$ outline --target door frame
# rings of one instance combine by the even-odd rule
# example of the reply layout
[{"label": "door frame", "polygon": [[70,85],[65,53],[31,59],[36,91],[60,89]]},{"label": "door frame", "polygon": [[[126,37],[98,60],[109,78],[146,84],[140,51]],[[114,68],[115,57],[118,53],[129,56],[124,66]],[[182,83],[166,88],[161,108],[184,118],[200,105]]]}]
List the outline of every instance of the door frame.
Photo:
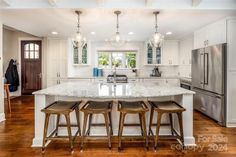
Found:
[{"label": "door frame", "polygon": [[18,60],[19,64],[18,68],[19,78],[20,84],[18,89],[18,93],[16,93],[16,96],[21,96],[22,94],[22,81],[21,77],[22,73],[21,65],[22,67],[21,58],[21,41],[26,41],[37,40],[41,41],[42,52],[41,53],[41,72],[42,74],[41,85],[43,89],[44,85],[43,83],[45,82],[44,79],[44,68],[43,66],[45,61],[44,60],[44,45],[43,40],[42,38],[32,37],[27,37],[25,38],[19,38],[18,41]]}]

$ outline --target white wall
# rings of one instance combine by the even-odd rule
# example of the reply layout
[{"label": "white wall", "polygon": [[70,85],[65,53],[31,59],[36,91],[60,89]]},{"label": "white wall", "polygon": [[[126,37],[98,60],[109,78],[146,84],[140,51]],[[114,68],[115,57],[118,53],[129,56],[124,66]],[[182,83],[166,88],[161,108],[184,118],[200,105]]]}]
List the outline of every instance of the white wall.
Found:
[{"label": "white wall", "polygon": [[186,36],[186,37],[179,41],[179,75],[182,77],[191,77],[191,54],[193,47],[193,35],[189,35],[191,36]]},{"label": "white wall", "polygon": [[[68,53],[68,77],[91,77],[92,75],[92,71],[93,67],[97,67],[98,63],[97,62],[98,55],[97,57],[97,52],[103,50],[132,50],[137,51],[137,67],[139,76],[148,76],[150,75],[153,68],[152,66],[144,66],[145,59],[146,55],[145,48],[145,43],[143,42],[130,42],[121,47],[122,48],[112,47],[109,43],[105,42],[91,42],[90,45],[88,57],[89,57],[88,66],[76,66],[72,64],[72,50],[70,49]],[[158,68],[163,72],[162,75],[165,76],[177,76],[178,74],[178,67],[170,66],[166,67],[162,67]],[[135,75],[131,70],[123,69],[119,69],[118,68],[117,73],[125,74],[128,76],[135,76]],[[112,73],[113,69],[105,69],[104,72],[104,76],[108,75],[108,74]]]},{"label": "white wall", "polygon": [[21,58],[20,53],[20,41],[18,40],[22,39],[35,38],[35,36],[19,31],[15,30],[11,30],[3,28],[3,75],[5,75],[10,59],[18,60],[17,61],[17,67],[19,75],[20,81],[20,86],[19,86],[17,91],[13,92],[10,93],[11,96],[17,96],[21,95],[21,71],[20,62]]},{"label": "white wall", "polygon": [[3,64],[2,59],[3,61],[2,56],[2,36],[3,38],[2,33],[2,24],[0,20],[0,122],[4,120],[5,119],[4,110],[4,102],[3,85],[4,87],[3,82],[3,73],[2,66]]}]

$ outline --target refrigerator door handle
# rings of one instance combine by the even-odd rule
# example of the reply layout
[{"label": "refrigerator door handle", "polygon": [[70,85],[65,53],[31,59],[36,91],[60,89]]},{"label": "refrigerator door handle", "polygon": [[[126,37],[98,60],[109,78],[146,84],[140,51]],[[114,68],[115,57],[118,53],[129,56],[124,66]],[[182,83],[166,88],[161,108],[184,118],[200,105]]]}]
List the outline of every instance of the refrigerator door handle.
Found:
[{"label": "refrigerator door handle", "polygon": [[204,68],[205,70],[204,65],[204,55],[202,52],[200,55],[200,64],[201,68],[200,66],[201,70],[200,76],[201,80],[200,78],[200,84],[204,84],[204,76],[205,78],[204,73],[205,75]]},{"label": "refrigerator door handle", "polygon": [[204,84],[207,85],[208,85],[208,76],[209,70],[207,69],[209,69],[208,65],[209,67],[209,54],[208,53],[204,53]]}]

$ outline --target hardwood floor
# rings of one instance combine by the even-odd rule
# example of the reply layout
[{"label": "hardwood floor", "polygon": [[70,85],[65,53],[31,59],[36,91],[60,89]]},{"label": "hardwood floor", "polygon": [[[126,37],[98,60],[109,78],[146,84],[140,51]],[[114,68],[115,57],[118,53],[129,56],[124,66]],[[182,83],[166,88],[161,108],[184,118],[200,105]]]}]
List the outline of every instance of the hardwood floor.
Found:
[{"label": "hardwood floor", "polygon": [[[177,141],[162,141],[158,144],[159,150],[156,152],[150,147],[148,151],[144,149],[144,142],[139,140],[130,142],[124,144],[124,150],[120,152],[117,151],[117,138],[113,139],[112,151],[107,148],[107,143],[105,140],[101,141],[93,141],[86,144],[83,152],[80,152],[79,143],[76,143],[73,155],[69,151],[69,146],[67,142],[60,142],[55,141],[48,146],[44,155],[41,152],[41,148],[31,148],[32,140],[34,136],[34,100],[32,96],[23,96],[11,100],[12,106],[12,114],[6,114],[6,121],[0,123],[0,157],[18,157],[31,156],[29,157],[44,156],[46,157],[51,156],[57,157],[72,156],[85,157],[83,156],[96,157],[117,157],[121,156],[130,157],[142,157],[146,156],[150,157],[163,156],[215,156],[213,157],[222,156],[236,156],[236,128],[225,128],[218,125],[213,121],[197,112],[194,112],[194,135],[196,139],[197,147],[188,147],[183,151],[178,150],[179,147]],[[150,146],[154,144],[151,142]],[[7,102],[5,106],[7,107]]]}]

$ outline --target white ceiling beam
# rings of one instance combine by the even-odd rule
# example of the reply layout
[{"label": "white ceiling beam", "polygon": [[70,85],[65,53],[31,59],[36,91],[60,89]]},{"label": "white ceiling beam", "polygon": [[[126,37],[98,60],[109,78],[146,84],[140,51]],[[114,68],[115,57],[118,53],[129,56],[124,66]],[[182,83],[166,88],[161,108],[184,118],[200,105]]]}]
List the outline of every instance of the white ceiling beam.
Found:
[{"label": "white ceiling beam", "polygon": [[150,6],[153,2],[153,0],[145,0],[145,4],[146,6]]},{"label": "white ceiling beam", "polygon": [[192,0],[192,6],[196,6],[195,7],[199,5],[201,5],[199,4],[203,1],[201,0]]},{"label": "white ceiling beam", "polygon": [[10,6],[11,4],[11,0],[0,0],[0,2],[7,6]]},{"label": "white ceiling beam", "polygon": [[105,1],[106,0],[96,0],[97,5],[102,5]]},{"label": "white ceiling beam", "polygon": [[57,0],[48,0],[48,3],[52,6],[56,6],[57,4]]}]

